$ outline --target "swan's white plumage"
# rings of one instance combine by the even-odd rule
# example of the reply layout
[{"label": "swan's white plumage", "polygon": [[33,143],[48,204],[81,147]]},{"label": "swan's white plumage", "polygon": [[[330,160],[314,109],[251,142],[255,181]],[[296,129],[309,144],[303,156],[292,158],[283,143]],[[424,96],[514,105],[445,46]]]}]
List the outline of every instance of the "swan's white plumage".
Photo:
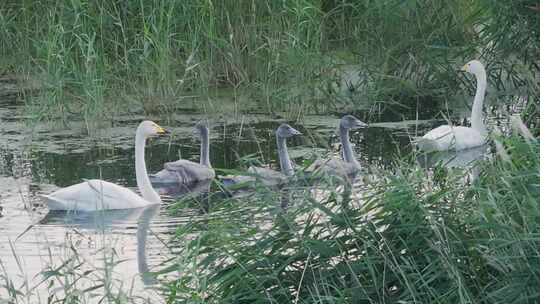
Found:
[{"label": "swan's white plumage", "polygon": [[142,197],[129,189],[106,181],[94,179],[60,189],[48,195],[41,195],[42,200],[47,204],[50,210],[65,210],[88,211],[137,208],[155,204],[159,204],[161,200],[159,196],[152,187],[148,178],[144,158],[144,151],[146,139],[150,136],[167,133],[164,129],[150,121],[143,121],[137,129],[135,140],[135,163],[137,182],[138,187],[142,195]]},{"label": "swan's white plumage", "polygon": [[462,70],[475,75],[477,83],[477,88],[473,104],[471,118],[471,127],[455,126],[446,125],[440,126],[428,132],[422,137],[415,140],[416,145],[420,150],[428,152],[433,151],[458,150],[464,150],[484,145],[486,142],[486,130],[482,120],[482,109],[487,83],[487,77],[485,69],[482,63],[477,60],[472,60],[463,66]]},{"label": "swan's white plumage", "polygon": [[50,210],[70,210],[89,211],[137,208],[147,206],[152,204],[141,197],[131,190],[127,188],[106,181],[94,179],[90,180],[61,189],[49,195],[42,195]]},{"label": "swan's white plumage", "polygon": [[485,143],[485,136],[479,132],[471,128],[460,126],[455,126],[443,125],[432,130],[420,138],[418,138],[416,143],[419,149],[423,151],[432,151],[461,150],[467,149],[484,145]]}]

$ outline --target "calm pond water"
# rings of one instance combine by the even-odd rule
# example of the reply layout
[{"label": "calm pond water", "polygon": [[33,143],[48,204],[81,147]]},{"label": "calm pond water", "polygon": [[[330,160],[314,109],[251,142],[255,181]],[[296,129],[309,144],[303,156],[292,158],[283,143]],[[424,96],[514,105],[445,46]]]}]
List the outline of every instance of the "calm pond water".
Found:
[{"label": "calm pond water", "polygon": [[[25,124],[19,107],[7,104],[0,107],[0,208],[0,281],[12,280],[16,288],[33,294],[32,298],[45,300],[44,296],[62,285],[59,281],[46,292],[47,286],[40,284],[44,277],[42,271],[51,270],[66,263],[75,273],[88,278],[77,283],[87,288],[92,286],[92,281],[103,277],[105,271],[84,273],[93,269],[112,269],[111,278],[124,289],[144,297],[157,299],[157,292],[152,289],[153,280],[141,273],[160,270],[163,262],[173,256],[174,248],[167,247],[167,241],[179,227],[202,214],[196,209],[186,209],[174,216],[164,207],[172,201],[166,199],[163,206],[148,209],[80,214],[50,213],[37,197],[38,193],[49,193],[58,188],[77,183],[83,179],[100,178],[130,187],[136,187],[134,164],[134,135],[137,124],[144,119],[152,119],[173,132],[171,137],[151,140],[147,146],[147,166],[150,173],[161,169],[164,162],[181,158],[198,160],[199,143],[192,135],[192,127],[196,121],[205,117],[201,114],[175,115],[165,118],[156,117],[128,116],[118,118],[112,127],[106,127],[91,137],[84,134],[82,123],[73,122],[68,129],[44,124],[29,126]],[[211,119],[211,161],[216,168],[238,168],[242,162],[239,158],[247,155],[277,166],[275,141],[273,131],[281,121],[262,115],[246,115],[237,120]],[[370,116],[366,113],[360,113],[358,118],[371,123],[370,127],[352,133],[352,141],[363,165],[390,168],[392,160],[400,153],[405,155],[410,149],[410,135],[423,134],[424,129],[439,125],[442,121],[375,122],[385,120],[384,116]],[[300,123],[292,125],[304,134],[288,142],[292,158],[299,164],[304,159],[329,153],[338,153],[336,131],[338,117],[308,116]],[[8,290],[1,288],[0,299],[6,296]]]}]

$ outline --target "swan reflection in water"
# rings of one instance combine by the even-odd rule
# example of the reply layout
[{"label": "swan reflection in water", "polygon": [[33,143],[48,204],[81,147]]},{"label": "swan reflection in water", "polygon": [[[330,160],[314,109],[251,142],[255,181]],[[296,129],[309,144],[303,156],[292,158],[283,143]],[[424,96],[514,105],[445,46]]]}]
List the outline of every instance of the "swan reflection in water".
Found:
[{"label": "swan reflection in water", "polygon": [[[88,240],[92,243],[96,243],[100,241],[97,235],[117,236],[117,241],[109,239],[114,245],[103,244],[103,248],[114,246],[115,251],[124,262],[117,264],[115,272],[121,273],[122,279],[132,279],[136,273],[133,272],[129,261],[134,259],[129,253],[133,246],[123,236],[132,236],[136,228],[136,257],[138,273],[144,286],[151,286],[157,284],[157,279],[151,272],[148,259],[161,259],[161,250],[154,247],[147,248],[148,234],[154,229],[161,231],[173,231],[184,220],[180,218],[165,218],[159,214],[160,205],[152,205],[147,207],[127,209],[86,212],[76,211],[50,211],[44,218],[39,221],[38,225],[52,227],[56,226],[63,227]],[[187,195],[206,195],[211,182],[193,184],[191,187],[185,186],[181,188],[169,189],[166,193],[176,198]],[[91,258],[95,253],[96,245],[92,245],[87,248],[77,248],[77,253]],[[173,200],[165,198],[164,204]],[[156,264],[154,260],[151,264]]]},{"label": "swan reflection in water", "polygon": [[155,278],[149,275],[148,276],[149,268],[147,260],[146,247],[148,233],[152,220],[159,212],[159,204],[146,207],[130,209],[84,212],[54,211],[49,212],[39,223],[41,225],[62,225],[77,231],[80,234],[88,234],[89,239],[93,232],[102,232],[108,234],[130,234],[130,230],[136,225],[136,250],[138,270],[144,285],[152,285],[156,283]]},{"label": "swan reflection in water", "polygon": [[465,150],[457,151],[444,151],[432,153],[423,153],[417,156],[418,163],[424,168],[429,169],[436,167],[439,165],[448,168],[455,168],[470,169],[471,182],[473,181],[479,176],[480,170],[479,166],[476,165],[478,161],[488,158],[490,154],[488,145],[481,146]]}]

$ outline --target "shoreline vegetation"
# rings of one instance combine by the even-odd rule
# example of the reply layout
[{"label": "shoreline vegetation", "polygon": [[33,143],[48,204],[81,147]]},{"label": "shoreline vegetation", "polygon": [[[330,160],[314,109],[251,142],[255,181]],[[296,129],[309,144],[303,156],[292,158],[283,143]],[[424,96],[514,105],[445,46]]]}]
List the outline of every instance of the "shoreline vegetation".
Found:
[{"label": "shoreline vegetation", "polygon": [[[479,162],[470,169],[446,168],[440,162],[432,171],[419,168],[414,156],[396,162],[396,169],[382,172],[349,194],[330,184],[317,190],[291,185],[290,192],[295,198],[293,207],[281,215],[268,206],[269,194],[278,202],[281,196],[260,190],[250,198],[248,213],[237,212],[234,219],[211,218],[193,222],[178,231],[176,238],[181,257],[170,270],[184,274],[167,285],[170,298],[182,303],[383,303],[391,302],[418,303],[533,303],[539,300],[539,240],[537,233],[540,226],[538,207],[540,200],[540,145],[516,136],[495,139],[511,154],[506,158],[500,150],[493,159]],[[233,210],[247,203],[243,200],[230,201]],[[195,233],[199,234],[194,240],[188,238]],[[265,219],[271,219],[268,224],[261,224]]]},{"label": "shoreline vegetation", "polygon": [[253,1],[55,1],[51,0],[29,1],[5,0],[0,5],[0,75],[14,75],[30,80],[42,89],[22,97],[32,118],[51,120],[85,119],[90,127],[98,117],[111,118],[115,112],[136,109],[149,113],[170,112],[196,97],[198,110],[214,111],[221,109],[220,95],[226,95],[235,110],[293,113],[289,119],[296,119],[304,113],[350,112],[355,110],[394,107],[407,110],[408,120],[419,109],[460,103],[474,88],[473,82],[457,72],[461,64],[472,58],[481,58],[488,68],[488,78],[497,102],[510,104],[514,95],[530,100],[523,116],[528,125],[538,111],[540,35],[539,6],[535,1],[507,1],[497,0],[451,1],[341,0],[314,1],[310,0],[261,2]]},{"label": "shoreline vegetation", "polygon": [[[84,120],[88,133],[119,113],[169,114],[183,107],[211,113],[220,111],[282,113],[291,121],[311,112],[320,114],[391,109],[403,116],[399,120],[418,120],[417,112],[432,109],[431,118],[444,118],[447,109],[470,104],[475,81],[457,72],[461,65],[474,57],[486,62],[489,86],[487,105],[512,111],[516,99],[524,104],[514,121],[521,134],[490,133],[492,154],[469,168],[449,168],[441,161],[428,170],[418,164],[418,152],[405,152],[388,168],[369,168],[355,189],[343,189],[332,179],[324,180],[316,187],[306,186],[298,175],[283,193],[260,186],[247,196],[230,197],[208,194],[203,214],[181,224],[169,240],[159,240],[172,257],[140,276],[154,296],[139,294],[129,283],[114,279],[114,268],[123,261],[115,260],[114,248],[103,248],[103,267],[92,269],[77,251],[77,246],[66,239],[64,256],[50,260],[38,276],[29,279],[20,263],[20,273],[8,273],[0,260],[0,300],[9,303],[59,302],[76,303],[540,303],[540,129],[540,4],[534,0],[467,0],[447,1],[357,0],[233,1],[157,0],[123,1],[43,0],[32,1],[4,0],[0,4],[0,99],[21,104],[29,121],[54,121],[68,125],[71,120]],[[172,214],[202,208],[200,197],[187,197],[163,207]],[[7,247],[18,262],[16,241]],[[279,208],[286,199],[287,212]],[[306,168],[310,162],[297,165]]]},{"label": "shoreline vegetation", "polygon": [[[182,223],[166,242],[167,259],[140,275],[147,289],[139,290],[130,287],[135,283],[118,280],[113,273],[119,263],[112,247],[101,250],[103,266],[89,264],[68,239],[65,245],[66,251],[61,258],[49,256],[47,266],[34,278],[25,277],[24,267],[16,274],[0,269],[1,294],[7,296],[12,303],[34,303],[45,296],[53,302],[86,303],[353,303],[413,302],[418,303],[534,303],[539,300],[540,226],[540,146],[539,141],[518,135],[492,137],[498,147],[493,156],[477,162],[471,168],[447,168],[442,161],[429,170],[420,167],[415,152],[396,160],[394,169],[376,169],[361,177],[361,182],[348,192],[331,178],[323,181],[315,188],[304,185],[300,174],[282,193],[259,185],[249,196],[225,198],[218,194],[205,197],[189,196],[167,206],[168,212],[181,214],[204,207],[205,213]],[[9,245],[13,255],[18,256],[15,242]],[[288,205],[285,213],[280,207],[285,199]]]}]

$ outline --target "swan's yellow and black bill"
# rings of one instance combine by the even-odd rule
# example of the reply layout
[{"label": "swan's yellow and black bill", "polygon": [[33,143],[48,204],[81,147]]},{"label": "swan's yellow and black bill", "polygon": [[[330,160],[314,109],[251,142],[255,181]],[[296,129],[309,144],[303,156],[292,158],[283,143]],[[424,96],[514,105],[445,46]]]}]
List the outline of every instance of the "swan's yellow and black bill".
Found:
[{"label": "swan's yellow and black bill", "polygon": [[161,135],[171,134],[169,133],[171,132],[167,130],[156,124],[157,133]]},{"label": "swan's yellow and black bill", "polygon": [[463,65],[460,69],[460,71],[462,71],[466,72],[468,70],[469,66],[469,64],[467,64]]}]

